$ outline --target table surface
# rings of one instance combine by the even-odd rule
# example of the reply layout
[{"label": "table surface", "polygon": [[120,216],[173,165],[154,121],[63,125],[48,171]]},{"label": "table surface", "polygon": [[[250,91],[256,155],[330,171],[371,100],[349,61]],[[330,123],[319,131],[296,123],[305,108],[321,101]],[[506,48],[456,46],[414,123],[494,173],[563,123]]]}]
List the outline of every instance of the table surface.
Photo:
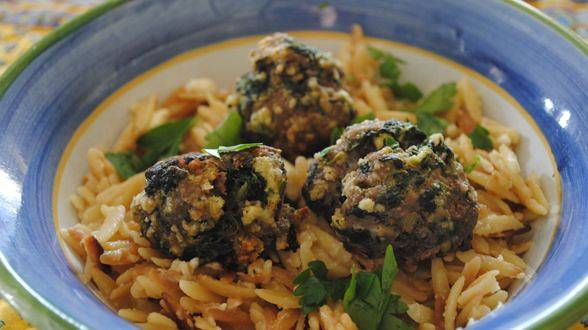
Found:
[{"label": "table surface", "polygon": [[[32,45],[46,34],[56,27],[103,1],[104,0],[0,0],[0,75],[17,58],[21,55]],[[543,0],[541,1],[529,1],[534,5],[564,25],[571,28],[588,40],[588,0]],[[22,320],[14,310],[4,301],[0,300],[0,329],[9,330],[32,329],[28,323]],[[570,329],[576,330],[588,329],[588,323],[579,323]]]}]

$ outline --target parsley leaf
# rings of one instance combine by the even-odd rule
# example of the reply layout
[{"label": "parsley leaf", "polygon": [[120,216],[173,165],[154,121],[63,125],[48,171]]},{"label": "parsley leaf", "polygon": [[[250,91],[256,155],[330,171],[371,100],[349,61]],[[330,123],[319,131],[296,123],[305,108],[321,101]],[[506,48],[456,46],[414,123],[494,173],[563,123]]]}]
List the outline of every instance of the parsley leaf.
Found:
[{"label": "parsley leaf", "polygon": [[305,315],[315,310],[319,307],[325,304],[328,296],[328,292],[324,285],[318,278],[314,277],[309,277],[295,289],[293,293],[296,296],[301,296],[299,303]]},{"label": "parsley leaf", "polygon": [[331,144],[335,144],[344,131],[344,128],[340,127],[336,127],[332,129],[330,136],[330,140]]},{"label": "parsley leaf", "polygon": [[312,271],[314,275],[314,276],[322,280],[326,280],[328,271],[326,266],[323,261],[316,260],[314,261],[309,261],[308,266]]},{"label": "parsley leaf", "polygon": [[390,294],[390,290],[393,280],[398,272],[398,266],[395,259],[392,247],[388,245],[385,256],[383,268],[379,274],[367,272],[353,272],[350,282],[344,295],[343,301],[344,309],[360,329],[370,330],[391,329],[411,329],[412,327],[396,316],[402,314],[407,311],[407,307],[404,303],[400,301],[399,296]]},{"label": "parsley leaf", "polygon": [[236,110],[231,110],[228,114],[224,121],[214,130],[205,136],[207,143],[205,147],[211,149],[217,148],[220,146],[230,146],[239,144],[243,142],[241,135],[241,128],[243,123],[243,119],[240,115]]},{"label": "parsley leaf", "polygon": [[418,128],[425,132],[428,136],[435,133],[443,133],[448,124],[446,120],[427,113],[416,113],[417,120],[417,124]]},{"label": "parsley leaf", "polygon": [[396,276],[398,272],[398,266],[394,254],[392,246],[388,245],[386,250],[384,262],[381,275],[381,286],[383,291],[387,292],[390,290],[393,280]]},{"label": "parsley leaf", "polygon": [[447,110],[453,106],[453,99],[456,94],[457,89],[455,83],[447,83],[442,85],[430,93],[426,98],[422,100],[412,109],[409,110],[416,113],[424,114],[422,113],[431,114],[436,114],[443,111]]},{"label": "parsley leaf", "polygon": [[137,139],[137,145],[143,152],[141,159],[144,169],[145,169],[152,165],[159,160],[165,158],[179,154],[179,146],[184,136],[192,125],[196,122],[197,117],[168,122],[156,127],[148,131]]},{"label": "parsley leaf", "polygon": [[478,124],[469,136],[471,137],[472,143],[475,148],[481,149],[489,151],[493,148],[493,143],[489,136],[489,131],[482,126]]},{"label": "parsley leaf", "polygon": [[327,299],[340,300],[347,286],[347,281],[343,279],[330,281],[327,277],[328,270],[325,264],[321,261],[316,260],[308,263],[308,268],[297,276],[292,282],[297,286],[293,293],[296,296],[300,296],[299,304],[302,310],[305,315],[315,310],[326,303]]},{"label": "parsley leaf", "polygon": [[406,83],[402,84],[398,82],[401,75],[401,71],[399,65],[405,62],[392,55],[374,47],[368,45],[368,51],[372,57],[379,62],[379,68],[380,76],[384,79],[384,84],[391,89],[396,97],[401,98],[405,98],[413,102],[418,101],[422,96],[421,92],[413,83]]},{"label": "parsley leaf", "polygon": [[137,145],[145,150],[166,150],[175,145],[175,141],[180,140],[187,131],[196,121],[196,117],[169,122],[156,127],[148,131],[137,139]]},{"label": "parsley leaf", "polygon": [[342,300],[345,312],[348,313],[360,330],[412,329],[411,325],[404,322],[398,315],[406,313],[408,307],[401,301],[399,296],[390,293],[392,282],[398,272],[398,266],[395,259],[392,247],[388,245],[386,252],[382,269],[376,272],[358,271],[353,270],[350,278],[334,280],[328,280],[327,275],[328,271],[323,261],[313,261],[308,264],[308,268],[299,274],[292,282],[297,286],[294,291],[294,295],[301,297],[299,301],[302,310],[305,315],[315,310],[326,303],[328,299],[335,300]]},{"label": "parsley leaf", "polygon": [[[404,330],[408,330],[413,329],[412,326],[411,326],[397,317],[390,313],[386,313],[383,317],[382,321],[379,326],[379,329],[387,329]],[[389,304],[389,306],[393,306],[393,304]]]},{"label": "parsley leaf", "polygon": [[368,45],[367,49],[370,56],[376,60],[389,60],[390,58],[395,61],[402,64],[405,63],[403,60],[383,51],[375,47],[371,46]]},{"label": "parsley leaf", "polygon": [[413,83],[407,82],[409,83],[399,84],[398,83],[392,84],[387,84],[393,91],[395,96],[402,98],[408,99],[412,102],[417,102],[423,95],[421,91]]},{"label": "parsley leaf", "polygon": [[111,163],[122,178],[126,179],[135,174],[145,170],[159,160],[178,154],[180,144],[184,136],[197,119],[196,117],[169,122],[158,126],[146,132],[137,139],[138,150],[134,152],[108,152],[105,156]]},{"label": "parsley leaf", "polygon": [[110,162],[116,170],[119,175],[125,180],[137,173],[142,166],[140,158],[135,154],[131,152],[120,152],[116,153],[112,152],[107,152],[105,155]]},{"label": "parsley leaf", "polygon": [[399,147],[399,142],[391,136],[386,136],[384,140],[384,145],[387,146],[391,147],[393,149]]},{"label": "parsley leaf", "polygon": [[380,64],[379,69],[381,77],[389,81],[396,82],[399,78],[401,73],[397,63],[396,58],[391,56],[387,55],[380,59]]},{"label": "parsley leaf", "polygon": [[443,133],[448,124],[444,119],[434,116],[436,114],[450,108],[453,104],[453,99],[456,93],[456,83],[447,83],[442,85],[430,93],[426,98],[422,100],[413,108],[407,111],[413,111],[417,118],[417,126],[427,134],[430,135],[436,133]]},{"label": "parsley leaf", "polygon": [[467,166],[464,167],[464,172],[468,174],[472,172],[479,164],[481,160],[480,156],[477,153],[476,155],[473,162]]},{"label": "parsley leaf", "polygon": [[220,154],[226,153],[237,152],[253,148],[258,147],[263,145],[263,143],[248,143],[244,144],[240,144],[231,146],[219,146],[218,148],[214,149],[206,149],[208,148],[203,149],[203,151],[215,157],[220,158],[221,158]]},{"label": "parsley leaf", "polygon": [[330,285],[328,289],[329,289],[329,294],[332,300],[339,300],[343,299],[348,283],[349,280],[344,278],[345,279],[340,279],[332,280]]}]

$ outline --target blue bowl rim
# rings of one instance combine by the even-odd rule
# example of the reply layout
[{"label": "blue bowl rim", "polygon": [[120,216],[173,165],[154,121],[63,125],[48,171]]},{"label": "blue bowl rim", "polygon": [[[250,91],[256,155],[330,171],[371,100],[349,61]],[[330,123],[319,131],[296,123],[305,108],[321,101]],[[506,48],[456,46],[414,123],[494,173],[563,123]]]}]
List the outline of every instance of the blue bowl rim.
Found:
[{"label": "blue bowl rim", "polygon": [[[85,327],[59,310],[59,308],[48,302],[35,292],[14,273],[2,254],[0,254],[0,293],[11,305],[15,306],[26,319],[35,323],[44,318],[50,318],[60,329],[77,329]],[[32,62],[50,47],[106,13],[125,3],[133,1],[134,0],[108,0],[57,28],[36,43],[12,64],[0,77],[0,100],[12,84],[26,68]],[[577,48],[588,57],[588,43],[577,34],[530,5],[520,0],[499,0],[504,3],[540,22],[547,27],[553,30]],[[567,304],[537,320],[531,327],[536,328],[554,328],[569,325],[569,315],[580,315],[584,312],[588,312],[588,306],[583,306],[583,302],[588,301],[588,285],[571,300]]]}]

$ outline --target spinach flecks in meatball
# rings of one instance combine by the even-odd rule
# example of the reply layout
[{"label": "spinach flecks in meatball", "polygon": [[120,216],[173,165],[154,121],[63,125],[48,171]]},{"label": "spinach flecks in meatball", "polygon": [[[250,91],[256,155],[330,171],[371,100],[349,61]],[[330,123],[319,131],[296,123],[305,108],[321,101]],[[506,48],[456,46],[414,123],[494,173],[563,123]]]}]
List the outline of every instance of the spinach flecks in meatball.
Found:
[{"label": "spinach flecks in meatball", "polygon": [[375,258],[383,256],[387,245],[392,244],[397,255],[401,260],[415,262],[458,249],[470,239],[478,216],[477,199],[475,192],[467,180],[462,168],[439,134],[428,137],[411,124],[393,120],[385,122],[374,120],[348,127],[334,146],[323,152],[316,154],[303,190],[303,195],[308,205],[316,212],[324,216],[350,249]]},{"label": "spinach flecks in meatball", "polygon": [[221,154],[220,158],[208,154],[192,153],[174,157],[157,163],[146,171],[146,186],[144,192],[136,196],[132,205],[133,215],[140,221],[142,234],[150,241],[155,248],[167,255],[187,259],[198,257],[203,261],[220,260],[235,264],[247,264],[268,251],[277,248],[285,248],[291,225],[280,216],[286,179],[284,165],[278,150],[270,147],[261,146],[242,151]]},{"label": "spinach flecks in meatball", "polygon": [[328,145],[333,128],[347,126],[356,115],[352,108],[350,96],[342,86],[343,73],[336,62],[326,53],[295,41],[285,34],[278,33],[263,39],[259,44],[259,48],[252,52],[253,70],[241,77],[237,83],[235,93],[229,97],[228,103],[231,107],[236,108],[244,119],[244,135],[247,140],[263,142],[283,150],[286,158],[293,159],[298,155],[310,155]]}]

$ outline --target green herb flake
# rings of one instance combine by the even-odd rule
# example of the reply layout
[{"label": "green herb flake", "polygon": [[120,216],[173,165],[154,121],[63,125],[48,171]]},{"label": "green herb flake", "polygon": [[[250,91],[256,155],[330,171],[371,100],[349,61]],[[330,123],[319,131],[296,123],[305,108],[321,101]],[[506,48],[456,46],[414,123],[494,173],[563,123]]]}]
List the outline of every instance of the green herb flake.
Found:
[{"label": "green herb flake", "polygon": [[179,154],[179,146],[184,136],[192,125],[197,121],[196,117],[195,117],[169,122],[156,127],[148,131],[137,139],[137,145],[142,152],[141,160],[143,165],[143,170],[149,167],[161,159],[162,159]]},{"label": "green herb flake", "polygon": [[169,122],[156,127],[148,131],[137,139],[137,145],[146,150],[164,150],[174,145],[176,141],[181,140],[190,127],[197,121],[196,117],[195,117]]},{"label": "green herb flake", "polygon": [[309,269],[311,269],[314,276],[320,279],[325,280],[327,279],[327,275],[328,271],[326,265],[321,261],[316,260],[314,261],[310,261],[308,264]]},{"label": "green herb flake", "polygon": [[448,125],[447,121],[443,119],[427,113],[416,113],[417,121],[417,127],[423,131],[428,135],[436,133],[444,133],[445,129]]},{"label": "green herb flake", "polygon": [[310,277],[307,279],[294,290],[293,295],[301,297],[299,301],[301,307],[306,314],[307,314],[315,310],[319,307],[325,304],[328,296],[328,292],[323,283],[316,277]]},{"label": "green herb flake", "polygon": [[453,99],[455,96],[457,91],[455,83],[447,83],[442,85],[433,91],[424,99],[419,102],[414,108],[409,110],[415,113],[420,114],[428,114],[433,115],[447,110],[453,106]]},{"label": "green herb flake", "polygon": [[388,244],[385,254],[384,262],[382,270],[381,279],[381,286],[383,291],[389,291],[392,285],[392,281],[396,276],[398,272],[398,267],[393,250],[392,246]]},{"label": "green herb flake", "polygon": [[331,144],[335,144],[344,131],[344,128],[340,127],[336,127],[332,129],[330,136],[330,140]]},{"label": "green herb flake", "polygon": [[422,98],[423,94],[417,86],[412,83],[408,82],[409,83],[399,84],[398,83],[392,84],[387,85],[392,89],[395,96],[399,98],[407,99],[412,102],[416,102]]},{"label": "green herb flake", "polygon": [[231,110],[223,122],[214,130],[206,135],[205,138],[207,142],[205,148],[212,149],[217,148],[221,146],[230,146],[239,144],[243,142],[241,138],[241,128],[243,123],[243,119],[240,115],[236,110]]},{"label": "green herb flake", "polygon": [[299,285],[305,282],[308,278],[312,276],[311,270],[312,269],[308,268],[306,269],[294,278],[293,283],[293,284],[298,285]]},{"label": "green herb flake", "polygon": [[488,130],[482,126],[478,124],[469,136],[472,141],[473,147],[484,150],[489,151],[493,149],[493,144],[490,138]]},{"label": "green herb flake", "polygon": [[319,157],[320,158],[324,158],[329,152],[335,148],[336,147],[332,145],[332,146],[327,147],[322,150],[315,155]]},{"label": "green herb flake", "polygon": [[392,55],[374,47],[368,45],[368,51],[372,57],[379,62],[379,68],[380,76],[388,82],[397,82],[400,76],[401,72],[398,63],[403,63],[403,61],[397,58]]},{"label": "green herb flake", "polygon": [[398,272],[398,266],[395,259],[392,247],[388,245],[386,252],[382,269],[379,273],[361,272],[352,271],[352,276],[344,296],[343,301],[344,309],[360,329],[372,330],[395,329],[412,329],[412,327],[397,316],[406,313],[407,307],[399,298],[399,296],[391,294],[390,290],[392,283]]},{"label": "green herb flake", "polygon": [[384,60],[388,58],[390,58],[394,60],[394,61],[401,64],[405,64],[404,60],[403,60],[381,50],[375,47],[371,46],[368,45],[367,50],[371,57],[376,60]]},{"label": "green herb flake", "polygon": [[328,270],[322,261],[311,261],[308,268],[297,276],[293,282],[297,286],[294,292],[295,295],[301,297],[299,301],[302,311],[307,314],[315,310],[326,303],[328,299],[335,300],[342,300],[345,312],[348,313],[360,330],[412,329],[411,325],[403,321],[399,316],[406,313],[408,307],[401,301],[399,296],[390,293],[392,283],[398,272],[398,266],[391,246],[387,246],[383,266],[380,271],[370,272],[352,269],[350,278],[334,280],[329,280],[327,276]]},{"label": "green herb flake", "polygon": [[479,164],[481,160],[481,158],[477,153],[472,163],[465,167],[464,168],[464,172],[468,174],[472,172]]},{"label": "green herb flake", "polygon": [[338,300],[342,298],[348,281],[343,279],[337,280],[328,280],[327,275],[328,271],[326,265],[321,261],[316,260],[308,263],[308,268],[299,274],[292,282],[297,286],[293,293],[296,296],[301,297],[299,301],[301,309],[305,315],[316,310],[321,306],[325,304],[328,299]]},{"label": "green herb flake", "polygon": [[368,52],[373,59],[378,60],[379,60],[385,56],[385,54],[384,52],[377,48],[372,46],[368,46],[367,49]]},{"label": "green herb flake", "polygon": [[385,56],[381,61],[379,68],[380,73],[381,77],[387,80],[396,82],[399,79],[401,72],[399,67],[395,58],[391,56]]},{"label": "green herb flake", "polygon": [[387,146],[393,148],[393,149],[399,147],[399,142],[391,136],[386,136],[384,140],[384,146]]},{"label": "green herb flake", "polygon": [[120,152],[116,153],[112,152],[106,153],[107,158],[115,168],[120,177],[126,179],[135,174],[145,170],[159,160],[178,154],[181,141],[192,125],[196,124],[197,117],[168,122],[156,127],[148,131],[139,137],[136,143],[139,149],[135,152]]},{"label": "green herb flake", "polygon": [[368,51],[372,58],[373,58],[379,62],[379,69],[380,75],[384,81],[384,85],[391,89],[396,97],[403,99],[407,99],[414,103],[422,97],[422,92],[414,84],[409,82],[405,83],[400,83],[399,81],[401,74],[400,66],[398,65],[404,63],[404,61],[392,55],[374,47],[368,45]]},{"label": "green herb flake", "polygon": [[217,158],[221,158],[221,154],[229,153],[234,152],[238,152],[258,147],[263,145],[263,143],[248,143],[244,144],[240,144],[231,146],[219,146],[218,148],[214,149],[207,148],[203,149],[203,151]]},{"label": "green herb flake", "polygon": [[116,170],[120,177],[126,180],[127,179],[137,173],[141,171],[142,165],[140,158],[135,154],[131,152],[107,152],[105,155],[106,157]]},{"label": "green herb flake", "polygon": [[324,9],[330,7],[330,5],[328,1],[324,1],[322,2],[318,5],[319,9]]}]

